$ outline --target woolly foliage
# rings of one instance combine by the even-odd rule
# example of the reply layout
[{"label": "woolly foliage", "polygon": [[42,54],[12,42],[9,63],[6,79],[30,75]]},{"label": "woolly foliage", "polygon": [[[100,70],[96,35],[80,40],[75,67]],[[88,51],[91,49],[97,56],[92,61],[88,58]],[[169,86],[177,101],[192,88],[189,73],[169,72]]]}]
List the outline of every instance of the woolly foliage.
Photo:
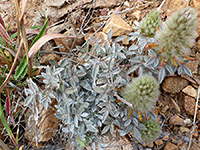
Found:
[{"label": "woolly foliage", "polygon": [[155,121],[157,120],[149,119],[151,120],[143,120],[142,122],[144,126],[145,124],[146,129],[142,130],[140,130],[141,136],[143,141],[148,141],[157,139],[159,136],[161,131],[160,128],[159,124]]},{"label": "woolly foliage", "polygon": [[165,57],[167,61],[172,62],[173,58],[175,58],[179,60],[182,56],[189,55],[191,51],[191,49],[190,49],[193,45],[198,34],[197,33],[198,21],[197,17],[198,15],[197,11],[194,8],[188,7],[184,8],[182,8],[178,11],[172,14],[172,17],[167,20],[160,30],[156,33],[155,37],[157,40],[159,46],[157,50],[159,52],[161,52],[161,57]]},{"label": "woolly foliage", "polygon": [[139,25],[139,27],[141,31],[144,36],[153,37],[156,31],[156,27],[159,27],[161,24],[161,19],[158,12],[156,10],[152,10],[147,16],[143,18]]},{"label": "woolly foliage", "polygon": [[132,103],[136,111],[145,112],[149,111],[153,109],[156,102],[158,98],[159,94],[159,85],[155,78],[151,76],[147,75],[143,75],[133,80],[128,84],[127,84],[123,91],[122,95],[128,102]]}]

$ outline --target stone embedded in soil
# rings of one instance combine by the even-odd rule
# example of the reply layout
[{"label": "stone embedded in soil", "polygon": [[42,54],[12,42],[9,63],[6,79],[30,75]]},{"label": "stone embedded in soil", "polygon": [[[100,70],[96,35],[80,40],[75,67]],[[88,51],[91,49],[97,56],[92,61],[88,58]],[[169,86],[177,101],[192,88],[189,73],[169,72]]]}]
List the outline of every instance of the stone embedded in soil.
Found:
[{"label": "stone embedded in soil", "polygon": [[180,128],[180,132],[183,133],[189,133],[190,131],[191,130],[186,127],[182,126]]},{"label": "stone embedded in soil", "polygon": [[124,19],[123,21],[123,19],[119,14],[115,13],[109,20],[103,29],[103,32],[107,34],[111,29],[113,32],[113,36],[117,36],[126,34],[130,33],[133,29],[132,28],[129,24],[128,25]]},{"label": "stone embedded in soil", "polygon": [[195,99],[189,96],[185,96],[183,106],[188,116],[189,115],[194,115],[195,109]]},{"label": "stone embedded in soil", "polygon": [[[40,103],[38,106],[38,112],[41,112],[38,118],[38,132],[37,134],[38,138],[38,142],[44,142],[48,141],[53,138],[56,134],[56,130],[59,128],[60,122],[62,120],[60,120],[54,115],[55,113],[56,112],[51,109],[46,110]],[[33,117],[33,112],[29,109],[28,109],[25,114],[25,122],[26,128],[25,133],[25,137],[29,142],[33,142],[37,141],[35,139],[36,132],[35,131],[35,120],[34,122],[32,115]],[[52,108],[54,104],[52,102]],[[30,118],[31,116],[31,119],[28,118]]]},{"label": "stone embedded in soil", "polygon": [[163,140],[159,139],[160,140],[156,140],[155,143],[157,146],[158,147],[162,145],[163,145]]},{"label": "stone embedded in soil", "polygon": [[173,115],[175,116],[170,117],[169,122],[170,125],[180,125],[184,123],[184,120],[178,116],[177,115]]},{"label": "stone embedded in soil", "polygon": [[104,45],[107,40],[107,35],[103,32],[99,32],[94,35],[94,38],[95,39],[89,37],[92,36],[93,34],[86,35],[85,39],[86,41],[89,40],[89,38],[90,38],[90,42],[90,43],[92,46],[96,44],[97,43],[102,46],[104,46]]},{"label": "stone embedded in soil", "polygon": [[186,80],[180,77],[169,77],[165,79],[162,84],[162,87],[165,92],[172,93],[178,93],[185,87],[190,83]]},{"label": "stone embedded in soil", "polygon": [[169,143],[167,143],[164,148],[164,150],[178,150],[178,148],[175,144]]},{"label": "stone embedded in soil", "polygon": [[189,85],[183,89],[182,92],[192,97],[196,98],[197,96],[197,90],[191,86]]}]

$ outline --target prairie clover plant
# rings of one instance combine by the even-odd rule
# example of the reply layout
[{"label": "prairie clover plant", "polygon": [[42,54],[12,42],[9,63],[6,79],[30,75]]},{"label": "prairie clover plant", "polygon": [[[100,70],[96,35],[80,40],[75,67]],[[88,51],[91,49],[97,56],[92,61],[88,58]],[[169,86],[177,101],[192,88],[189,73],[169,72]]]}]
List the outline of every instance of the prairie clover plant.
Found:
[{"label": "prairie clover plant", "polygon": [[[132,58],[132,63],[136,64],[132,66],[132,70],[139,68],[139,74],[146,72],[151,73],[156,76],[158,76],[159,83],[161,83],[166,75],[173,74],[177,71],[178,74],[186,74],[192,76],[191,72],[184,64],[191,60],[187,57],[191,52],[191,48],[193,45],[197,36],[197,29],[198,23],[197,12],[194,8],[186,7],[187,8],[182,8],[176,12],[172,14],[172,17],[166,20],[166,22],[160,26],[156,32],[154,37],[148,38],[146,34],[144,34],[142,27],[149,26],[150,21],[143,21],[149,19],[149,17],[155,17],[147,14],[147,18],[142,20],[141,23],[136,22],[136,26],[135,29],[140,29],[137,31],[129,34],[130,36],[129,40],[134,41],[134,43],[128,48],[131,52],[136,55]],[[155,28],[158,28],[154,22]],[[182,59],[185,57],[187,59]]]},{"label": "prairie clover plant", "polygon": [[149,75],[143,75],[133,80],[125,86],[127,87],[123,89],[122,95],[128,102],[132,103],[135,110],[142,112],[147,112],[153,110],[159,95],[159,85],[155,78]]},{"label": "prairie clover plant", "polygon": [[154,37],[154,35],[156,32],[156,28],[159,28],[162,22],[161,23],[161,19],[158,12],[159,11],[153,10],[146,16],[145,16],[139,24],[139,27],[141,31],[142,35],[149,37]]},{"label": "prairie clover plant", "polygon": [[[51,65],[46,67],[46,71],[41,73],[37,78],[42,78],[45,85],[44,90],[38,88],[34,82],[28,82],[31,88],[26,90],[27,96],[25,103],[28,107],[33,101],[29,100],[35,95],[41,104],[48,108],[48,104],[54,97],[58,102],[56,116],[62,120],[62,130],[67,140],[77,148],[81,149],[91,143],[94,150],[97,146],[99,150],[108,145],[100,142],[102,135],[108,132],[112,134],[116,130],[123,136],[133,131],[136,139],[139,141],[153,140],[159,136],[160,132],[159,126],[156,122],[156,116],[151,111],[157,100],[159,95],[158,86],[162,81],[166,75],[174,73],[178,68],[178,73],[186,73],[191,75],[190,70],[182,64],[174,65],[167,61],[163,61],[163,57],[162,52],[157,50],[161,47],[157,44],[158,40],[153,37],[147,37],[142,34],[138,22],[137,31],[130,33],[129,39],[131,46],[127,49],[119,44],[126,37],[120,36],[110,43],[113,31],[108,32],[107,39],[104,46],[97,44],[91,46],[87,43],[81,47],[76,47],[79,53],[78,62],[71,58],[66,58],[58,62],[50,61]],[[187,12],[185,16],[190,16],[190,11],[193,12],[193,8],[184,8],[181,12]],[[163,27],[156,32],[162,33]],[[193,24],[187,20],[185,24]],[[138,111],[142,112],[142,115],[138,115]],[[139,77],[131,79],[134,75]],[[176,24],[179,27],[184,25]],[[185,28],[183,32],[187,33]],[[155,80],[157,76],[158,82]],[[157,26],[157,23],[152,24]],[[188,33],[183,36],[187,36]]]}]

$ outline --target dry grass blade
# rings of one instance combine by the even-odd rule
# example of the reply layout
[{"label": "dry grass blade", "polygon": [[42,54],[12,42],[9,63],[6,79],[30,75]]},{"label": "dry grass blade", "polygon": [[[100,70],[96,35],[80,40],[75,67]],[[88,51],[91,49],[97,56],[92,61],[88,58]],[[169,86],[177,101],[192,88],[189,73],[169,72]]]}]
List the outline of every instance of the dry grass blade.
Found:
[{"label": "dry grass blade", "polygon": [[5,29],[5,25],[3,20],[0,14],[0,24],[2,24]]},{"label": "dry grass blade", "polygon": [[10,71],[5,80],[0,88],[0,93],[7,84],[13,71],[15,67],[15,65],[17,61],[17,59],[19,55],[22,44],[22,40],[21,40],[19,45],[17,53],[11,68]]},{"label": "dry grass blade", "polygon": [[12,43],[12,42],[9,35],[8,34],[6,30],[2,24],[0,24],[0,34],[4,40],[8,43]]},{"label": "dry grass blade", "polygon": [[27,3],[27,0],[22,0],[22,9],[21,14],[19,19],[20,21],[23,17]]},{"label": "dry grass blade", "polygon": [[27,28],[25,30],[27,35],[28,34],[39,34],[41,32],[39,30]]},{"label": "dry grass blade", "polygon": [[61,34],[47,34],[42,37],[37,41],[36,41],[29,51],[28,55],[30,59],[31,58],[35,55],[35,54],[44,44],[50,40],[58,38],[69,38],[67,39],[76,38],[72,36],[68,36]]}]

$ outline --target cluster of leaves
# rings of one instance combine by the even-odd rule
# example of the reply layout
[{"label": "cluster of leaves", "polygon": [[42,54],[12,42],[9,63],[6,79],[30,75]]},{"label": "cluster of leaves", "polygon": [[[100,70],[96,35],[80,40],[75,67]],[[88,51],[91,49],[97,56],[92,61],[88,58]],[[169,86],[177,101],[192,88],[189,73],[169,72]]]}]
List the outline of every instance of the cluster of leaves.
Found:
[{"label": "cluster of leaves", "polygon": [[[112,35],[112,31],[108,32],[107,41],[103,46],[96,44],[91,47],[88,43],[81,47],[77,47],[77,50],[80,54],[77,62],[72,59],[68,58],[62,60],[58,63],[54,61],[50,61],[51,65],[46,67],[46,71],[37,77],[42,79],[45,85],[45,89],[40,89],[32,80],[28,80],[29,89],[25,89],[27,97],[24,104],[31,107],[34,112],[37,112],[36,105],[36,99],[47,108],[53,97],[58,101],[56,116],[62,120],[62,130],[67,138],[75,147],[82,148],[90,144],[94,150],[97,146],[99,150],[108,145],[101,143],[101,136],[109,131],[112,135],[117,126],[117,131],[123,136],[133,131],[135,136],[138,141],[151,140],[158,137],[160,133],[159,125],[156,122],[156,117],[151,111],[159,95],[158,88],[158,84],[154,78],[157,77],[160,84],[166,75],[173,74],[178,70],[178,74],[183,73],[191,75],[190,70],[183,64],[178,64],[174,61],[166,61],[162,55],[161,49],[165,51],[166,47],[162,47],[158,52],[157,39],[153,37],[145,37],[140,30],[129,34],[130,36],[129,41],[132,41],[132,45],[127,49],[119,44],[126,37],[122,36],[117,37],[114,41],[110,43]],[[146,107],[150,100],[152,103],[151,108]],[[136,79],[132,79],[133,76],[140,76]],[[138,111],[145,112],[144,114],[138,113]],[[138,93],[142,97],[135,96]],[[35,120],[38,119],[36,114]],[[139,25],[135,28],[139,29]],[[125,97],[123,99],[120,94]],[[128,98],[131,94],[131,99]],[[136,107],[135,103],[139,104]]]}]

